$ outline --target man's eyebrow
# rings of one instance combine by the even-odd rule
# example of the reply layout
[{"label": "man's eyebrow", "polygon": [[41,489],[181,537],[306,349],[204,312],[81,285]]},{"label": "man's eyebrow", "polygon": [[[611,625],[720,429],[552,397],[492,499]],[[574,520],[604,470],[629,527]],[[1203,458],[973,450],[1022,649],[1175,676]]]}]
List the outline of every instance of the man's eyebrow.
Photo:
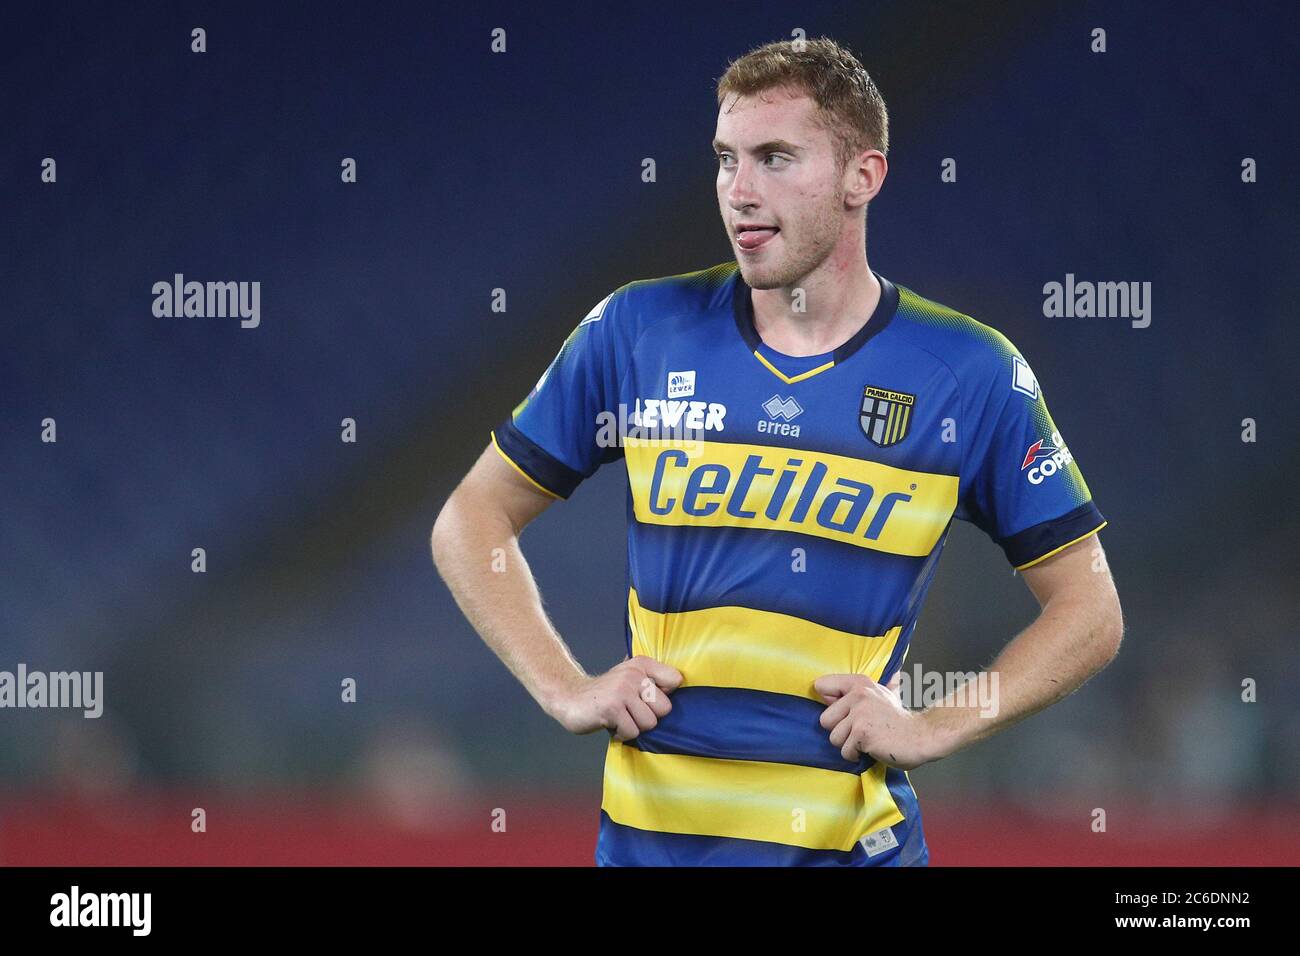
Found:
[{"label": "man's eyebrow", "polygon": [[[778,139],[763,143],[753,148],[751,152],[757,154],[772,152],[779,152],[802,153],[804,149],[787,141]],[[715,150],[732,150],[731,146],[715,138],[712,145]]]}]

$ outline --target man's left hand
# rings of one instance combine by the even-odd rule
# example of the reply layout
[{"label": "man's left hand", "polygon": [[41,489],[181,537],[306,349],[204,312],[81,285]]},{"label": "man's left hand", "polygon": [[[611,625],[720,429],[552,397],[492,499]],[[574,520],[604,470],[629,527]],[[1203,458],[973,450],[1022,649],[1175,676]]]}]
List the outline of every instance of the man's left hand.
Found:
[{"label": "man's left hand", "polygon": [[832,674],[815,680],[814,688],[828,705],[820,719],[821,726],[830,732],[830,743],[840,748],[845,761],[856,761],[863,755],[902,770],[909,770],[937,758],[931,728],[920,712],[909,711],[902,704],[897,677],[888,688],[867,676],[856,674]]}]

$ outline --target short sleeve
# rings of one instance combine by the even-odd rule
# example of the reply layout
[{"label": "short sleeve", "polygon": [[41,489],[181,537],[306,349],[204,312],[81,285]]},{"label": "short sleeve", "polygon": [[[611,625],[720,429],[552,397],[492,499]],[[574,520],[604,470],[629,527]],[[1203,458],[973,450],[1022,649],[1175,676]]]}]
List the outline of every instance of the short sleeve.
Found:
[{"label": "short sleeve", "polygon": [[983,409],[971,450],[972,473],[958,514],[984,530],[1002,549],[1016,570],[1029,567],[1105,527],[1106,522],[1094,503],[1080,468],[1050,414],[1038,382],[1025,359],[1003,338],[1007,347],[992,384],[983,392]]},{"label": "short sleeve", "polygon": [[619,289],[602,299],[574,328],[530,392],[492,432],[492,442],[506,461],[537,487],[557,498],[566,498],[603,463],[618,458],[623,451],[618,442],[601,440],[611,429],[601,429],[602,412],[613,412],[617,405],[618,371],[614,314],[621,306]]}]

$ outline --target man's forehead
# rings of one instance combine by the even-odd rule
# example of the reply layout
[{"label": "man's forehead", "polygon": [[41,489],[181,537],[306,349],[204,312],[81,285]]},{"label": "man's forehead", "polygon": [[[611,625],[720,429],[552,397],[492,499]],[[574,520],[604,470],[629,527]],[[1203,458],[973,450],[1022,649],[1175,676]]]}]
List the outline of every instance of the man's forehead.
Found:
[{"label": "man's forehead", "polygon": [[755,113],[767,113],[797,116],[810,115],[815,108],[815,102],[808,94],[801,90],[781,87],[763,90],[753,94],[731,94],[725,98],[719,107],[719,119]]},{"label": "man's forehead", "polygon": [[715,136],[731,145],[744,146],[732,140],[742,136],[753,141],[781,138],[805,142],[815,139],[822,126],[816,121],[816,104],[812,98],[800,92],[792,94],[768,89],[756,95],[730,96],[720,103]]},{"label": "man's forehead", "polygon": [[798,92],[792,95],[772,90],[764,90],[758,94],[745,96],[731,95],[718,106],[718,131],[743,129],[752,125],[762,125],[767,133],[776,133],[773,124],[781,124],[788,133],[811,133],[818,125],[814,120],[817,105],[812,97]]}]

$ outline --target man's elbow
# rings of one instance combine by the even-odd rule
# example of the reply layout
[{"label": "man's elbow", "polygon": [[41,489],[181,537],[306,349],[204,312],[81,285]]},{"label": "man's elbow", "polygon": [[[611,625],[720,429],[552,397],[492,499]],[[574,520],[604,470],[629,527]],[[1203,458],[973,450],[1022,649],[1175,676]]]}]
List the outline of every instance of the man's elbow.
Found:
[{"label": "man's elbow", "polygon": [[458,507],[457,496],[454,491],[440,509],[430,534],[430,542],[432,555],[435,566],[441,570],[443,557],[452,545],[452,540],[455,536],[456,512]]},{"label": "man's elbow", "polygon": [[1118,654],[1123,640],[1125,628],[1122,610],[1117,594],[1112,587],[1107,596],[1097,625],[1094,632],[1096,645],[1101,659],[1101,668],[1109,665]]},{"label": "man's elbow", "polygon": [[511,535],[518,536],[508,515],[487,495],[469,481],[464,481],[454,490],[440,509],[430,534],[431,550],[435,566],[445,575],[445,567],[468,548],[489,548],[504,544]]}]

